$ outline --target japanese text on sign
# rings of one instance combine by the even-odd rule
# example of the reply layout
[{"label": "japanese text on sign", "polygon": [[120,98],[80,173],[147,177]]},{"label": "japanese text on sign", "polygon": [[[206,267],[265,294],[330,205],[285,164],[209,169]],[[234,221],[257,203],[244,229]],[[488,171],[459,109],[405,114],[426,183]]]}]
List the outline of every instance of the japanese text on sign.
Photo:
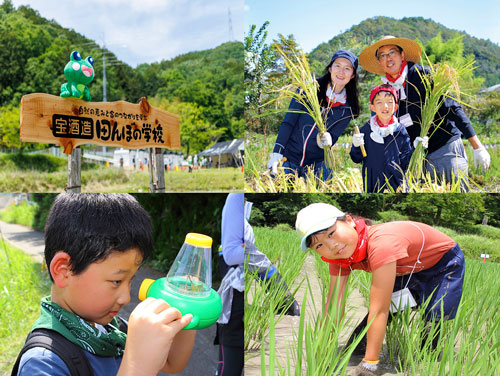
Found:
[{"label": "japanese text on sign", "polygon": [[66,115],[54,114],[52,118],[53,120],[52,132],[53,136],[61,138],[93,139],[96,138],[102,141],[120,141],[125,140],[128,142],[141,140],[152,141],[156,143],[164,143],[163,136],[163,129],[160,123],[155,126],[144,122],[141,127],[131,125],[119,126],[116,121],[110,121],[106,119],[98,120],[94,123],[92,118],[79,117]]}]

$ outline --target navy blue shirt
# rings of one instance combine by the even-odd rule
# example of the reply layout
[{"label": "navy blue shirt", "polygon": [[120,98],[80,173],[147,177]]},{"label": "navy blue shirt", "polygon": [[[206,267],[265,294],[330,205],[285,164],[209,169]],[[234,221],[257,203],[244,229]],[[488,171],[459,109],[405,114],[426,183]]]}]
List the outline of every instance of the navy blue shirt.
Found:
[{"label": "navy blue shirt", "polygon": [[[313,119],[309,114],[305,113],[289,112],[295,111],[307,112],[304,106],[294,99],[292,99],[287,113],[280,127],[273,152],[281,154],[294,164],[303,166],[321,163],[324,159],[324,150],[317,145],[316,137],[318,133],[318,130]],[[332,138],[332,144],[335,144],[339,137],[343,133],[352,117],[350,105],[346,104],[329,109],[327,116],[327,129]],[[304,162],[301,164],[302,158]]]},{"label": "navy blue shirt", "polygon": [[356,163],[362,163],[362,174],[364,191],[369,193],[372,192],[380,192],[388,188],[387,183],[395,190],[403,183],[403,173],[400,171],[406,172],[412,152],[410,141],[408,134],[403,126],[399,124],[392,135],[388,135],[383,138],[384,144],[377,143],[370,138],[371,129],[368,121],[360,130],[364,137],[365,146],[367,157],[362,157],[361,148],[352,146],[350,153],[351,159]]}]

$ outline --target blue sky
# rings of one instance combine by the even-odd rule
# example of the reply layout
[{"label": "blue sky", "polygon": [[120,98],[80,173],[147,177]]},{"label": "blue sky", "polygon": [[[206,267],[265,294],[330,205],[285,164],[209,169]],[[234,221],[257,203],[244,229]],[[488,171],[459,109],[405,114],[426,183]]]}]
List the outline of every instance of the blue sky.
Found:
[{"label": "blue sky", "polygon": [[416,0],[404,1],[386,0],[382,1],[372,0],[331,1],[319,0],[298,1],[288,0],[244,0],[245,6],[245,35],[248,31],[249,25],[254,24],[260,27],[266,20],[271,22],[268,28],[268,42],[276,38],[278,33],[285,35],[293,34],[305,52],[309,52],[322,42],[326,42],[335,36],[366,19],[378,16],[385,16],[400,19],[404,17],[420,16],[425,18],[429,18],[449,28],[464,31],[477,38],[489,39],[496,44],[500,44],[500,1],[496,0],[452,0]]},{"label": "blue sky", "polygon": [[79,0],[13,0],[14,6],[27,5],[36,10],[45,18],[54,20],[65,28],[70,28],[102,45],[104,40],[109,49],[121,60],[134,67],[142,63],[149,63],[167,60],[184,53],[216,47],[230,39],[228,16],[230,8],[234,40],[243,40],[244,29],[243,10],[243,0]]}]

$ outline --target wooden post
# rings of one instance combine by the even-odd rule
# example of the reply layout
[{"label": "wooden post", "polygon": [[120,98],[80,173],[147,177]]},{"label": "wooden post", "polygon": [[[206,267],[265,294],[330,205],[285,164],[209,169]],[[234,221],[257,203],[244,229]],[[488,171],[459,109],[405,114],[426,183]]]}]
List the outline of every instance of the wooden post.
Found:
[{"label": "wooden post", "polygon": [[155,175],[153,169],[154,169],[153,156],[153,148],[148,148],[148,169],[150,177],[150,191],[152,194],[155,190]]},{"label": "wooden post", "polygon": [[67,183],[66,192],[77,193],[81,192],[81,147],[75,147],[72,152],[68,157],[68,176]]},{"label": "wooden post", "polygon": [[165,172],[164,159],[161,148],[155,148],[155,167],[157,186],[155,192],[162,193],[166,192],[165,191]]}]

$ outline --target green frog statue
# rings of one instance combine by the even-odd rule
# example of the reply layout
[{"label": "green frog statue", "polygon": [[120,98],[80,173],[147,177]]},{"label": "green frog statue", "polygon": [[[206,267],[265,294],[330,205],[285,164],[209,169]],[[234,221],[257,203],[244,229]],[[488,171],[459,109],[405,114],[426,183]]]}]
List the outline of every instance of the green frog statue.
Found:
[{"label": "green frog statue", "polygon": [[90,92],[87,86],[94,78],[94,67],[93,69],[94,59],[89,55],[84,61],[78,51],[73,51],[70,56],[70,60],[66,65],[64,69],[64,74],[68,82],[61,85],[61,90],[60,97],[72,97],[89,101],[91,100]]}]

